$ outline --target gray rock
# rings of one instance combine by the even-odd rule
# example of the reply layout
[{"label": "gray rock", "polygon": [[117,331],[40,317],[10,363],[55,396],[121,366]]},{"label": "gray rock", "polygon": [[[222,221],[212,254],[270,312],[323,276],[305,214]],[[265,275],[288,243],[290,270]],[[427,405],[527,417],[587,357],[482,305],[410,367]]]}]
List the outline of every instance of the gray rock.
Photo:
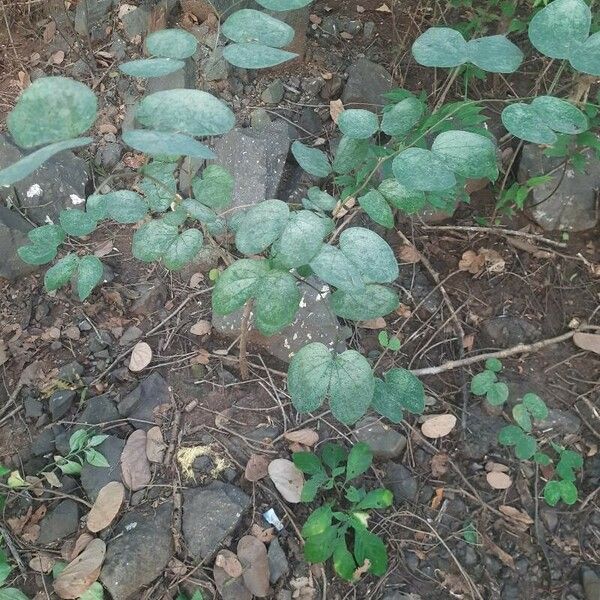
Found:
[{"label": "gray rock", "polygon": [[66,499],[61,502],[44,517],[40,523],[40,534],[38,539],[38,543],[44,545],[48,544],[66,537],[77,531],[79,523],[79,510],[77,502],[70,499]]},{"label": "gray rock", "polygon": [[112,336],[108,332],[103,330],[99,330],[98,332],[90,336],[89,343],[89,351],[95,354],[100,352],[110,346],[113,342]]},{"label": "gray rock", "polygon": [[309,107],[303,107],[301,114],[299,123],[301,134],[310,133],[308,134],[319,135],[322,130],[322,122],[318,113],[313,109]]},{"label": "gray rock", "polygon": [[230,65],[223,56],[223,47],[217,47],[201,64],[201,71],[205,81],[216,81],[225,79],[229,76]]},{"label": "gray rock", "polygon": [[27,234],[33,227],[16,212],[0,205],[0,254],[3,258],[0,262],[0,278],[11,280],[24,276],[37,270],[39,267],[28,264],[21,260],[17,254],[17,249],[22,246],[28,243]]},{"label": "gray rock", "polygon": [[65,432],[56,436],[55,440],[55,444],[56,450],[60,455],[65,456],[70,452],[70,446],[69,442],[71,434],[71,432]]},{"label": "gray rock", "polygon": [[127,346],[136,341],[143,335],[143,331],[139,328],[135,326],[130,326],[125,330],[123,334],[119,340],[119,344],[123,346]]},{"label": "gray rock", "polygon": [[53,393],[49,400],[49,409],[53,420],[57,420],[63,417],[68,412],[71,407],[77,392],[70,390],[60,390]]},{"label": "gray rock", "polygon": [[109,171],[111,170],[119,163],[123,149],[122,145],[117,142],[110,142],[100,146],[96,153],[95,160],[98,165]]},{"label": "gray rock", "polygon": [[34,456],[42,456],[53,452],[55,448],[55,434],[51,428],[48,428],[41,431],[32,442],[31,451]]},{"label": "gray rock", "polygon": [[583,174],[575,171],[571,165],[567,165],[566,170],[559,166],[564,159],[560,157],[545,157],[543,147],[528,143],[523,149],[519,166],[518,179],[522,182],[532,177],[550,173],[550,181],[544,185],[535,187],[531,193],[526,207],[534,220],[547,231],[563,230],[568,231],[581,231],[593,228],[598,222],[597,199],[597,191],[600,187],[600,161],[591,150],[585,150],[586,164]]},{"label": "gray rock", "polygon": [[397,504],[402,500],[412,502],[416,501],[418,494],[418,486],[417,481],[409,469],[407,469],[404,465],[389,461],[383,465],[384,473],[384,485],[394,493],[394,503]]},{"label": "gray rock", "polygon": [[579,432],[581,428],[581,422],[580,418],[571,412],[558,409],[550,409],[547,418],[536,423],[536,427],[543,431],[551,430],[564,435],[571,434],[575,434]]},{"label": "gray rock", "polygon": [[169,385],[159,373],[154,372],[143,380],[131,393],[124,397],[118,405],[118,409],[121,416],[127,417],[129,421],[135,428],[147,430],[151,428],[155,422],[155,417],[154,413],[155,409],[164,404],[171,405],[171,395]]},{"label": "gray rock", "polygon": [[254,129],[262,130],[269,126],[271,122],[271,118],[266,110],[262,108],[259,108],[252,111],[250,115],[250,119],[251,125]]},{"label": "gray rock", "polygon": [[94,397],[87,399],[83,412],[79,415],[78,422],[82,424],[93,425],[115,421],[121,418],[121,416],[112,397],[108,393],[100,396]]},{"label": "gray rock", "polygon": [[506,424],[503,418],[486,414],[479,406],[470,406],[467,418],[467,435],[465,441],[462,446],[462,450],[465,456],[470,459],[480,459],[486,456],[497,444],[497,437],[498,433]]},{"label": "gray rock", "polygon": [[94,502],[101,488],[111,481],[115,481],[122,482],[122,475],[120,461],[121,455],[125,445],[125,441],[115,436],[111,435],[96,448],[108,461],[110,467],[97,467],[85,462],[82,469],[81,476],[81,484],[87,495]]},{"label": "gray rock", "polygon": [[36,399],[31,397],[26,397],[24,403],[25,415],[26,419],[36,419],[43,415],[43,405],[40,401]]},{"label": "gray rock", "polygon": [[361,105],[368,109],[374,110],[383,105],[384,101],[381,95],[393,89],[394,84],[393,79],[389,72],[382,66],[372,62],[365,58],[361,58],[348,69],[348,78],[342,95],[342,99],[344,106],[355,105]]},{"label": "gray rock", "polygon": [[151,94],[156,92],[177,89],[192,89],[196,87],[196,66],[192,58],[186,59],[184,68],[167,75],[148,79],[146,85],[146,94]]},{"label": "gray rock", "polygon": [[278,104],[283,99],[284,93],[284,89],[282,81],[279,79],[275,79],[267,85],[266,89],[262,92],[261,97],[262,101],[268,104]]},{"label": "gray rock", "polygon": [[330,79],[326,80],[320,92],[320,97],[326,100],[330,100],[339,98],[343,88],[343,81],[341,77],[337,74],[333,74]]},{"label": "gray rock", "polygon": [[148,32],[150,17],[150,12],[146,7],[140,6],[122,15],[121,20],[125,36],[130,40],[139,35],[143,37]]},{"label": "gray rock", "polygon": [[245,493],[231,484],[216,481],[205,487],[185,490],[183,494],[184,498],[182,524],[183,533],[189,553],[195,561],[211,557],[218,550],[221,543],[227,536],[232,534],[239,525],[243,514],[250,506],[251,500]]},{"label": "gray rock", "polygon": [[354,433],[358,441],[367,443],[376,458],[391,459],[398,457],[403,451],[406,446],[407,441],[405,436],[385,424],[379,419],[375,417],[367,416],[357,422],[354,428]]},{"label": "gray rock", "polygon": [[363,31],[363,36],[365,40],[370,40],[374,37],[376,25],[373,21],[368,21],[364,24]]},{"label": "gray rock", "polygon": [[112,600],[124,600],[141,597],[141,589],[146,586],[163,573],[174,551],[171,530],[172,504],[162,504],[155,512],[146,514],[137,509],[130,512],[116,526],[112,540],[108,543],[105,560],[99,579],[111,595]]},{"label": "gray rock", "polygon": [[301,86],[303,91],[307,94],[311,96],[316,96],[320,92],[324,85],[325,81],[322,77],[309,77],[302,80]]},{"label": "gray rock", "polygon": [[270,583],[274,584],[289,572],[289,564],[285,554],[277,538],[274,538],[271,542],[268,548],[267,559],[268,557]]},{"label": "gray rock", "polygon": [[[311,342],[320,342],[331,348],[336,348],[343,351],[344,345],[345,333],[338,320],[329,307],[329,287],[314,278],[310,278],[308,283],[299,283],[299,289],[302,295],[299,308],[294,322],[279,332],[271,336],[264,336],[255,329],[253,323],[253,313],[251,317],[248,341],[264,348],[267,352],[285,362],[289,362],[295,352],[305,345]],[[228,315],[224,316],[213,314],[213,325],[218,332],[229,337],[236,338],[239,334],[242,320],[243,308]]]},{"label": "gray rock", "polygon": [[167,297],[168,291],[166,287],[162,281],[156,280],[156,281],[140,285],[136,288],[140,295],[135,301],[130,310],[131,313],[138,316],[148,316],[163,307]]},{"label": "gray rock", "polygon": [[74,361],[61,367],[58,374],[58,378],[63,381],[66,381],[71,383],[75,383],[79,381],[84,372],[84,368],[79,362]]},{"label": "gray rock", "polygon": [[109,24],[109,16],[113,7],[117,4],[115,0],[91,0],[77,3],[74,26],[77,33],[82,36],[90,36],[92,40],[98,40],[106,37],[106,29]]},{"label": "gray rock", "polygon": [[479,338],[480,345],[484,347],[507,348],[522,343],[529,343],[537,340],[541,336],[541,332],[537,326],[523,318],[508,315],[493,317],[482,322]]},{"label": "gray rock", "polygon": [[600,578],[595,572],[588,568],[584,567],[582,571],[582,582],[585,596],[585,600],[598,600],[600,597]]}]

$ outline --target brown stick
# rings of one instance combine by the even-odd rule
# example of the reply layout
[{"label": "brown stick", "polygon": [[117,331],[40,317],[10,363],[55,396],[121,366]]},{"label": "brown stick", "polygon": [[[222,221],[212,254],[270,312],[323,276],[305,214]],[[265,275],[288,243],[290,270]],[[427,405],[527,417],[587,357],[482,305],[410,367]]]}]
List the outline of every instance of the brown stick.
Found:
[{"label": "brown stick", "polygon": [[245,303],[241,325],[241,331],[239,349],[239,367],[242,381],[249,379],[249,371],[247,357],[247,340],[249,331],[250,317],[254,300],[250,299]]}]

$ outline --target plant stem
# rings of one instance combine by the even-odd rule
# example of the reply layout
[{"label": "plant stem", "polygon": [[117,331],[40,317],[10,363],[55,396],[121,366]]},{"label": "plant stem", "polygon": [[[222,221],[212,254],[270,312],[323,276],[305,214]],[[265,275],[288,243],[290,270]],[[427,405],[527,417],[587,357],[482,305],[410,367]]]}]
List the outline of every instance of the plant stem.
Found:
[{"label": "plant stem", "polygon": [[249,330],[249,324],[253,303],[253,299],[246,300],[243,313],[241,325],[241,331],[239,349],[239,367],[242,381],[249,379],[249,373],[247,357],[247,341]]}]

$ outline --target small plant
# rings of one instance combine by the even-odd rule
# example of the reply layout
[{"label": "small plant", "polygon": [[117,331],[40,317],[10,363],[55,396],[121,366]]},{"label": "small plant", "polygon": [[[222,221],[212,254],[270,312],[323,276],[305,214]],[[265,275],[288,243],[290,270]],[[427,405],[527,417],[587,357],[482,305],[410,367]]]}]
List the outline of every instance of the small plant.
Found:
[{"label": "small plant", "polygon": [[494,406],[500,406],[508,399],[509,393],[508,387],[505,383],[497,381],[497,375],[503,368],[501,361],[493,358],[486,361],[484,371],[474,376],[471,381],[471,392],[477,396],[485,396],[487,401]]},{"label": "small plant", "polygon": [[545,185],[552,180],[551,175],[543,175],[530,178],[523,184],[516,182],[506,189],[501,190],[496,204],[496,210],[501,213],[511,216],[515,213],[515,208],[519,210],[523,210],[525,203],[531,191],[537,187]]},{"label": "small plant", "polygon": [[63,474],[72,475],[76,475],[80,474],[84,462],[97,467],[108,467],[110,466],[106,458],[95,448],[99,445],[109,436],[105,434],[94,434],[92,430],[80,429],[72,434],[69,440],[69,452],[65,457],[58,455],[54,456],[54,464]]},{"label": "small plant", "polygon": [[3,600],[28,600],[27,596],[20,590],[14,587],[5,587],[6,580],[12,571],[12,568],[8,561],[8,557],[4,548],[0,548],[0,597]]},{"label": "small plant", "polygon": [[[576,478],[575,471],[583,467],[583,457],[578,453],[553,443],[552,447],[558,455],[558,461],[554,470],[555,478],[546,483],[543,490],[543,496],[548,505],[554,506],[561,500],[568,505],[572,505],[577,501],[578,495],[578,491],[575,484]],[[546,466],[551,465],[551,460],[549,456],[546,460]]]},{"label": "small plant", "polygon": [[378,340],[382,348],[395,352],[399,350],[401,346],[401,342],[398,338],[394,336],[390,337],[386,330],[382,330],[378,335]]},{"label": "small plant", "polygon": [[323,505],[313,511],[305,522],[301,533],[305,540],[304,557],[309,563],[324,563],[331,557],[335,572],[345,581],[354,581],[367,571],[380,577],[387,571],[388,559],[384,542],[368,529],[369,510],[389,508],[392,504],[394,494],[389,490],[381,488],[367,492],[364,487],[358,488],[350,483],[368,470],[374,456],[366,443],[356,443],[348,453],[342,446],[332,443],[325,443],[320,457],[311,452],[298,452],[293,454],[293,463],[309,477],[302,490],[301,501],[312,503],[320,489],[329,496]]}]

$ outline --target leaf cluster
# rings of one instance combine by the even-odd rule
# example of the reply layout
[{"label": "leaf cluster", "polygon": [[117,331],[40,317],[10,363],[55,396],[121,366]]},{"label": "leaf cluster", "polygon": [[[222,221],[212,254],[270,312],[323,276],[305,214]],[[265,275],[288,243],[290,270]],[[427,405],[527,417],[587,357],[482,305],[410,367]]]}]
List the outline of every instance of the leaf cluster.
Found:
[{"label": "leaf cluster", "polygon": [[72,434],[69,440],[69,452],[65,457],[58,455],[54,457],[55,465],[61,472],[67,475],[80,475],[84,462],[97,467],[103,467],[108,468],[110,465],[104,456],[96,449],[108,436],[104,434],[95,434],[92,430],[84,429],[79,429]]}]

